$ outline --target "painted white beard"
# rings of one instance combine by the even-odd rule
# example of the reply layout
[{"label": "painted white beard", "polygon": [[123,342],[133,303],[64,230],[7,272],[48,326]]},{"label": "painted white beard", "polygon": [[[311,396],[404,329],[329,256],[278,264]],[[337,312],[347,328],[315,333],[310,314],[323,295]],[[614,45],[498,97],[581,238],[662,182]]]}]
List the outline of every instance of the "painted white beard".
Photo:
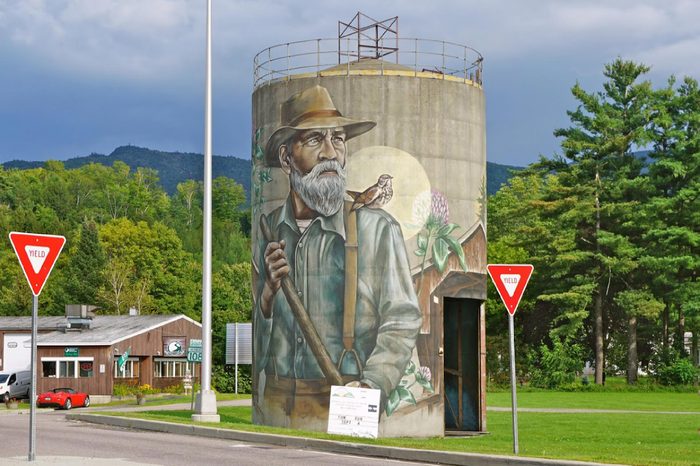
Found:
[{"label": "painted white beard", "polygon": [[[318,163],[307,175],[303,175],[292,165],[291,172],[290,180],[292,189],[301,197],[306,206],[324,216],[331,216],[337,212],[342,208],[345,194],[346,182],[346,172],[339,162],[332,160]],[[322,172],[332,170],[337,172],[338,176],[321,176]]]}]

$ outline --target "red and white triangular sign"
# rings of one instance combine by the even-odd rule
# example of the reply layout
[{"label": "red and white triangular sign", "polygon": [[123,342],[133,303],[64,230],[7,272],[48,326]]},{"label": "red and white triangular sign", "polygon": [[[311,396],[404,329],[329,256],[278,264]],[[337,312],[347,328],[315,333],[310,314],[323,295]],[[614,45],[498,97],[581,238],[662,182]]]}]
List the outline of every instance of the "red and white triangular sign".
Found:
[{"label": "red and white triangular sign", "polygon": [[33,293],[36,297],[39,295],[65,243],[66,239],[62,236],[15,232],[11,232],[9,236],[15,252]]},{"label": "red and white triangular sign", "polygon": [[487,269],[489,274],[500,295],[502,300],[510,314],[514,315],[518,306],[533,270],[533,266],[529,264],[488,264]]}]

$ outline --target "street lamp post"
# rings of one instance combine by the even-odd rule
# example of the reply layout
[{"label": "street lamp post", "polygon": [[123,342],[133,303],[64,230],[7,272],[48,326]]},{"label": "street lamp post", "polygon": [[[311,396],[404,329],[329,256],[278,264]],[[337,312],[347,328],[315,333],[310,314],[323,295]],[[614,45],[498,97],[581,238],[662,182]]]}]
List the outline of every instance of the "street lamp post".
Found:
[{"label": "street lamp post", "polygon": [[212,180],[211,165],[212,155],[211,132],[211,11],[211,0],[207,0],[206,53],[205,90],[205,139],[204,162],[204,187],[203,224],[203,270],[202,293],[202,344],[201,385],[195,401],[195,409],[192,417],[193,421],[202,422],[220,422],[220,417],[217,413],[216,396],[211,387],[212,366],[211,362],[212,348],[211,311],[211,253],[212,221],[211,190]]}]

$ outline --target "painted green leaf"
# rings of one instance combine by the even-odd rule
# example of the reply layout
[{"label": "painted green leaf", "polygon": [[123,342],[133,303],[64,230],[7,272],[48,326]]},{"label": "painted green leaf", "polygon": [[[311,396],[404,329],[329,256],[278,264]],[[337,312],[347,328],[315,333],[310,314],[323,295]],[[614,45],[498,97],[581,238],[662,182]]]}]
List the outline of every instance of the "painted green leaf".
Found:
[{"label": "painted green leaf", "polygon": [[262,149],[259,145],[256,145],[255,148],[254,154],[254,158],[257,160],[262,160],[263,158],[264,153]]},{"label": "painted green leaf", "polygon": [[397,390],[392,391],[388,398],[386,409],[387,416],[391,416],[391,415],[399,405],[401,401]]},{"label": "painted green leaf", "polygon": [[422,377],[418,378],[417,376],[416,381],[417,383],[426,390],[430,392],[430,393],[434,393],[434,389],[429,381]]},{"label": "painted green leaf", "polygon": [[466,265],[464,252],[461,246],[457,240],[451,237],[447,237],[443,239],[448,243],[449,248],[456,254],[459,260],[460,265],[465,272],[467,272],[467,265]]},{"label": "painted green leaf", "polygon": [[423,250],[425,254],[426,248],[427,250],[428,240],[426,236],[425,236],[421,233],[419,233],[417,237],[417,242],[418,248]]},{"label": "painted green leaf", "polygon": [[398,394],[398,398],[399,396],[400,401],[404,401],[415,405],[416,401],[414,396],[411,391],[410,392],[407,388],[400,386],[395,390]]},{"label": "painted green leaf", "polygon": [[417,256],[421,257],[425,255],[426,251],[423,249],[416,249],[415,251],[414,249],[414,254]]},{"label": "painted green leaf", "polygon": [[262,133],[262,128],[258,128],[255,132],[253,144],[253,156],[254,160],[262,160],[264,156],[264,151],[262,147],[259,143],[260,138]]},{"label": "painted green leaf", "polygon": [[416,371],[416,365],[413,363],[414,362],[409,360],[404,372],[405,375],[410,375],[415,373]]},{"label": "painted green leaf", "polygon": [[452,223],[448,223],[450,224],[443,225],[438,231],[438,236],[441,237],[446,237],[452,233],[455,229],[460,228],[459,225]]},{"label": "painted green leaf", "polygon": [[447,259],[449,254],[449,250],[448,243],[444,239],[439,237],[435,241],[433,244],[432,251],[433,260],[439,272],[442,273],[444,270],[447,263]]},{"label": "painted green leaf", "polygon": [[261,177],[261,181],[267,183],[271,182],[272,180],[270,169],[269,168],[265,170],[262,170],[260,175]]}]

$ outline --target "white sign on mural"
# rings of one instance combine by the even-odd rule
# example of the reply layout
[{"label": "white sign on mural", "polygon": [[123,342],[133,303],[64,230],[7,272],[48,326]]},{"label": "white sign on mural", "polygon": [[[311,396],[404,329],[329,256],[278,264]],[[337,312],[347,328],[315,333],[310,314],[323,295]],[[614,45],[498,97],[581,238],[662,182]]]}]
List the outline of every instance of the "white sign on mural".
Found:
[{"label": "white sign on mural", "polygon": [[358,437],[377,438],[378,434],[380,403],[380,390],[342,386],[332,386],[331,390],[327,433]]}]

